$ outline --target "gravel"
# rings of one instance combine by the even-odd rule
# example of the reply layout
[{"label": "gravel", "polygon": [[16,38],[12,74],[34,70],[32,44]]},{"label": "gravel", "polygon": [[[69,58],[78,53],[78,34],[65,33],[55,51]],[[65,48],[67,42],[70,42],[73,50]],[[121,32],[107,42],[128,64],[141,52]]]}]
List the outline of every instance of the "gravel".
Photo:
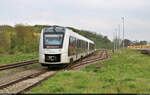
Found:
[{"label": "gravel", "polygon": [[25,80],[12,85],[7,87],[3,89],[0,89],[0,93],[6,93],[11,94],[9,93],[14,94],[15,94],[20,92],[34,85],[48,77],[50,77],[50,76],[55,74],[57,71],[50,71],[48,72],[47,72],[39,76]]}]

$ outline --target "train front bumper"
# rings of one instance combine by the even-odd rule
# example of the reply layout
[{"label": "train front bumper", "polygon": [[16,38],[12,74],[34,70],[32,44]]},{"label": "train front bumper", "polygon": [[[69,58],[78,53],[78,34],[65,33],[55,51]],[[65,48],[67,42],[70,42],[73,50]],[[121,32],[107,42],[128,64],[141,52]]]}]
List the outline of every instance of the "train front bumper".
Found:
[{"label": "train front bumper", "polygon": [[[41,54],[39,54],[39,62],[43,64],[62,64],[69,63],[68,59],[67,55],[68,57],[67,53],[63,52],[58,52],[54,50],[53,52],[45,52]],[[58,53],[54,53],[54,51],[56,52]]]}]

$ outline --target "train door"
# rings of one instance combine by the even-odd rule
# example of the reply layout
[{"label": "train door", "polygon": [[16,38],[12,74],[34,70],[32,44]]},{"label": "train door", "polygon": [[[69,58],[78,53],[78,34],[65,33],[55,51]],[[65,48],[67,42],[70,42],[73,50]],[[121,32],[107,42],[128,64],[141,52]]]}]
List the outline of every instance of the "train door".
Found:
[{"label": "train door", "polygon": [[68,52],[68,56],[72,56],[72,37],[69,37],[69,45]]}]

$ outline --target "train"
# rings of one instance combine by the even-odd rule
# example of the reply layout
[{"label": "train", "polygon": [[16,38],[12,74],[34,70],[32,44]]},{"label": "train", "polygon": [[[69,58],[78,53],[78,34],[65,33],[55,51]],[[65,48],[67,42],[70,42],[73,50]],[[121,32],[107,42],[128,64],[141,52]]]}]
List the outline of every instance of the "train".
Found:
[{"label": "train", "polygon": [[39,63],[43,66],[48,66],[46,67],[51,68],[59,66],[67,66],[69,64],[73,63],[73,62],[81,59],[91,54],[95,51],[95,43],[91,40],[77,33],[72,31],[71,29],[64,27],[56,27],[52,26],[52,27],[43,28],[40,35],[39,48]]}]

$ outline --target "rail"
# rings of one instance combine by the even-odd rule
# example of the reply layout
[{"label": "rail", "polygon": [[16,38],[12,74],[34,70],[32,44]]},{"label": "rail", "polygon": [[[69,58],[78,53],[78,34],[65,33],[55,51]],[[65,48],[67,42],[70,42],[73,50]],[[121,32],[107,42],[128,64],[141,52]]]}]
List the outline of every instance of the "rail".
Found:
[{"label": "rail", "polygon": [[5,70],[11,69],[24,66],[33,64],[34,63],[38,62],[38,59],[34,59],[34,60],[25,61],[12,64],[0,66],[0,71]]},{"label": "rail", "polygon": [[[29,74],[29,75],[18,78],[7,83],[0,84],[0,92],[3,91],[4,93],[8,93],[10,92],[6,92],[10,90],[11,91],[10,89],[14,89],[13,90],[16,88],[12,88],[10,88],[14,86],[11,85],[15,85],[14,87],[15,87],[18,89],[20,90],[16,90],[16,92],[14,90],[15,93],[24,93],[26,91],[27,91],[38,84],[47,79],[51,77],[57,73],[58,71],[62,71],[61,70],[53,71],[44,70],[37,72],[33,74]],[[80,66],[82,67],[84,65],[89,64],[93,63],[92,64],[101,60],[103,60],[107,59],[111,57],[106,50],[104,50],[97,54],[97,55],[96,57],[94,52],[92,55],[88,56],[84,59],[80,60],[77,62],[63,69],[64,70],[74,70],[76,68],[80,68]],[[36,58],[35,60],[23,62],[16,63],[15,65],[12,64],[4,66],[0,66],[3,68],[15,68],[16,66],[19,67],[17,66],[22,66],[35,63],[35,62],[39,62],[38,61]],[[26,86],[26,87],[24,86],[18,88],[18,87],[16,87],[17,86],[17,84],[22,83],[22,85],[26,83],[25,82],[23,82],[31,79],[35,79],[33,78],[37,78],[36,83],[35,81],[31,83],[29,81],[29,83],[27,81],[26,85],[28,84],[30,85],[28,87]],[[45,77],[42,76],[45,74]],[[11,92],[9,93],[12,93],[13,91]],[[97,68],[99,68],[98,66]],[[20,65],[21,64],[23,65]],[[0,69],[2,70],[1,68]],[[39,80],[40,79],[42,80]]]}]

